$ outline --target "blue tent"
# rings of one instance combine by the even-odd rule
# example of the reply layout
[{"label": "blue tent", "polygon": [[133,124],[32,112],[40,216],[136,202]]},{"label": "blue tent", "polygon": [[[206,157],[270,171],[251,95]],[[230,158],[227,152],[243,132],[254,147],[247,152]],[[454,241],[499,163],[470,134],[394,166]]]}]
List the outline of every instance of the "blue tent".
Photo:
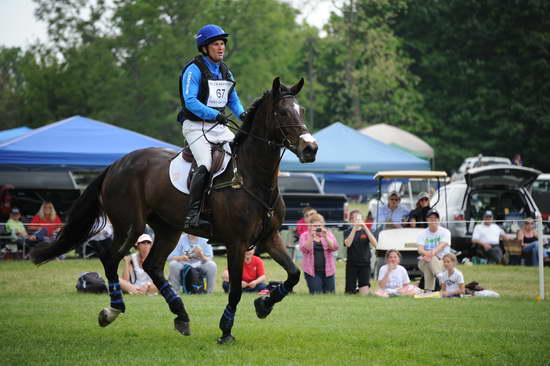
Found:
[{"label": "blue tent", "polygon": [[22,127],[21,127],[10,129],[0,131],[0,142],[8,140],[30,132],[32,129],[25,126],[24,126]]},{"label": "blue tent", "polygon": [[2,168],[19,167],[29,168],[40,167],[101,168],[109,165],[125,154],[135,150],[150,147],[161,147],[179,150],[179,147],[135,132],[80,116],[74,116],[67,119],[44,126],[22,136],[0,143],[0,160]]},{"label": "blue tent", "polygon": [[319,149],[315,163],[301,164],[294,154],[287,151],[281,162],[280,171],[303,171],[319,173],[339,173],[370,174],[386,170],[430,170],[429,162],[396,148],[371,138],[339,122],[337,122],[313,134],[319,145]]}]

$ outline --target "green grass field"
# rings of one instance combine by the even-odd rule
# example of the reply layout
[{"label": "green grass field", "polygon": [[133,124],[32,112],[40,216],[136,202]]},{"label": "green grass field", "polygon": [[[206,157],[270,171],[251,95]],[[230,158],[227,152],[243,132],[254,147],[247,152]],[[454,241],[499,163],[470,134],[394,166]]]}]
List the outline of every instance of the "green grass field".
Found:
[{"label": "green grass field", "polygon": [[[344,263],[337,263],[337,295],[308,296],[305,281],[301,280],[295,292],[277,306],[267,319],[260,320],[255,316],[253,305],[254,295],[244,294],[238,310],[233,333],[237,339],[235,344],[220,346],[214,341],[220,334],[217,324],[228,299],[219,286],[213,296],[184,296],[184,301],[192,322],[192,337],[185,337],[173,331],[173,317],[161,296],[125,296],[127,311],[106,329],[97,326],[97,314],[108,302],[108,295],[78,294],[75,289],[76,280],[82,271],[103,271],[98,260],[64,260],[37,267],[28,262],[16,261],[0,261],[0,365],[226,365],[454,365],[458,364],[479,365],[550,365],[550,300],[535,301],[538,290],[537,269],[524,267],[482,266],[460,267],[468,281],[477,280],[483,287],[500,292],[501,298],[431,299],[395,298],[388,299],[343,295]],[[271,280],[284,280],[284,272],[272,260],[266,260],[267,271]],[[546,270],[546,295],[550,295],[550,271]],[[219,272],[225,265],[225,258],[217,257]]]}]

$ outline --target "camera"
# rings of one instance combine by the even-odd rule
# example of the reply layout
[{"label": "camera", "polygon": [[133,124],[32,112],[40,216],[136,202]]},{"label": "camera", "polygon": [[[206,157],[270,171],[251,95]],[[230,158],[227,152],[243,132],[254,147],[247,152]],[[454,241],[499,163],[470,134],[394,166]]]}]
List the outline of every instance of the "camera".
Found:
[{"label": "camera", "polygon": [[317,233],[321,233],[322,232],[322,228],[316,228],[316,230],[315,230]]}]

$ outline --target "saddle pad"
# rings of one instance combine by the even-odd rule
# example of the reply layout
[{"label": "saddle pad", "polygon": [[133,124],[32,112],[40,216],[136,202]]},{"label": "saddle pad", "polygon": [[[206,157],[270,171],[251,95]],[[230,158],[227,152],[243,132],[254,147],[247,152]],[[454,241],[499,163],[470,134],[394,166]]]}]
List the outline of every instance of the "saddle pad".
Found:
[{"label": "saddle pad", "polygon": [[[187,178],[191,167],[191,163],[185,161],[182,156],[181,152],[170,162],[169,173],[171,182],[173,186],[181,192],[185,194],[189,194],[189,189],[187,185]],[[226,169],[231,157],[229,154],[225,154],[221,168],[221,169],[214,173],[212,180],[216,177],[222,174]],[[227,142],[224,146],[224,150],[229,153],[231,153],[230,147]]]}]

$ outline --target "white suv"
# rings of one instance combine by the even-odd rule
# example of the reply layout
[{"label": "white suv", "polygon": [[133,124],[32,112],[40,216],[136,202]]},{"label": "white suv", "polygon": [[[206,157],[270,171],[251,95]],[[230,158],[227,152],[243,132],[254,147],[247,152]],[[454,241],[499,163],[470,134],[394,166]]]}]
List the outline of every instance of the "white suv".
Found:
[{"label": "white suv", "polygon": [[511,165],[512,163],[510,159],[505,157],[488,156],[484,156],[480,154],[476,157],[472,157],[466,158],[459,168],[457,172],[452,175],[451,182],[463,180],[465,174],[469,169],[474,168],[491,165],[498,165],[496,164],[505,165]]}]

